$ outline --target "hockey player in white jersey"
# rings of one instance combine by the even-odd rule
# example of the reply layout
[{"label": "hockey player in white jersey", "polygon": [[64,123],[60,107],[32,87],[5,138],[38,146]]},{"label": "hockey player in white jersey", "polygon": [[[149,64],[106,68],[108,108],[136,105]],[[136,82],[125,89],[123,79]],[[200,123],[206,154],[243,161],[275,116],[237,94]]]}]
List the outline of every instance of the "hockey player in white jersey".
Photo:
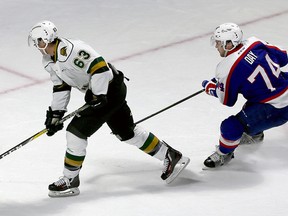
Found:
[{"label": "hockey player in white jersey", "polygon": [[135,124],[129,107],[126,101],[126,86],[123,80],[124,76],[122,72],[117,70],[92,48],[85,43],[79,40],[74,40],[58,37],[58,32],[56,27],[51,21],[42,21],[33,26],[29,34],[28,43],[38,48],[43,55],[43,66],[48,72],[53,83],[53,97],[51,105],[47,111],[45,124],[48,131],[46,135],[51,136],[63,128],[63,124],[57,123],[63,116],[67,109],[70,97],[71,87],[79,89],[85,94],[85,100],[90,106],[73,118],[67,127],[66,132],[66,138],[67,146],[64,163],[63,177],[49,185],[49,196],[53,197],[78,195],[80,182],[79,177],[79,173],[86,155],[86,149],[88,142],[88,138],[93,134],[105,123],[109,126],[113,134],[122,141],[135,146],[146,153],[164,162],[164,166],[161,178],[168,183],[172,182],[187,165],[190,160],[186,157],[163,141],[159,140],[155,135]]}]

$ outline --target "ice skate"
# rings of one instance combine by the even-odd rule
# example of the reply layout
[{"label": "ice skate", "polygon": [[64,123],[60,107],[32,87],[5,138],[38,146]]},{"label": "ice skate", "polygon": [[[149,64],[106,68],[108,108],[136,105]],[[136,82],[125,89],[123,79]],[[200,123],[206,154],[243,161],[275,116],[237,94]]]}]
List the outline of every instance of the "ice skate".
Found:
[{"label": "ice skate", "polygon": [[175,180],[176,178],[184,169],[189,163],[190,161],[191,160],[187,157],[182,156],[182,153],[174,149],[165,143],[167,146],[168,147],[166,155],[164,161],[164,168],[161,177],[164,181],[165,179],[167,184],[168,184]]},{"label": "ice skate", "polygon": [[226,154],[222,154],[220,153],[216,150],[213,154],[208,157],[204,162],[204,165],[209,168],[214,168],[225,165],[226,164],[230,162],[230,160],[234,158],[234,152],[233,152]]},{"label": "ice skate", "polygon": [[264,134],[262,131],[261,133],[251,136],[245,133],[244,132],[242,136],[239,144],[241,145],[246,144],[253,144],[262,142],[264,138]]},{"label": "ice skate", "polygon": [[78,188],[80,184],[79,175],[78,175],[75,177],[70,179],[64,176],[57,181],[49,185],[48,190],[49,188],[49,194],[47,194],[51,197],[62,197],[75,196],[79,194],[80,192]]}]

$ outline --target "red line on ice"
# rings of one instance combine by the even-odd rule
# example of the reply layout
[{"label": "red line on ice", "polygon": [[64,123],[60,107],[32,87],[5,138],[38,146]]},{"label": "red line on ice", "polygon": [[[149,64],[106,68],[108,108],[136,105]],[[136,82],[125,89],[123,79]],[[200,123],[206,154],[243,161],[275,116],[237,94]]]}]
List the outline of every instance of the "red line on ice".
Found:
[{"label": "red line on ice", "polygon": [[[173,42],[159,46],[149,49],[134,53],[133,53],[129,55],[117,58],[111,61],[114,62],[123,61],[129,59],[147,54],[151,53],[168,48],[180,45],[194,41],[200,39],[210,36],[213,32],[209,32],[194,36],[186,39]],[[48,81],[48,79],[42,80],[37,80],[30,76],[28,76],[20,72],[15,71],[2,66],[0,66],[0,70],[2,70],[20,77],[25,78],[33,82],[20,86],[13,88],[1,91],[0,90],[0,95],[3,94],[29,87],[43,83],[47,81]],[[285,14],[288,13],[288,9],[283,11],[279,12],[262,17],[248,21],[240,23],[239,24],[238,22],[239,26],[244,26],[252,24],[263,21],[264,20],[268,20]]]}]

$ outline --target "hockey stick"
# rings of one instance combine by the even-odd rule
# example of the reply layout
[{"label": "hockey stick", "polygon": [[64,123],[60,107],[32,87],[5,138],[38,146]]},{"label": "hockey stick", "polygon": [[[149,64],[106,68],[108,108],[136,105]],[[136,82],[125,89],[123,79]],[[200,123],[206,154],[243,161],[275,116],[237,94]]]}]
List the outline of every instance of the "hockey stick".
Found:
[{"label": "hockey stick", "polygon": [[[0,155],[0,159],[1,159],[20,148],[47,132],[47,129],[45,128],[32,136],[28,138],[19,144],[13,147],[2,154]],[[159,114],[164,111],[173,107],[191,98],[203,92],[205,90],[203,89],[199,91],[176,102],[167,107],[144,118],[134,123],[137,124],[138,124],[154,116]],[[59,123],[63,123],[64,122],[70,118],[76,115],[80,112],[86,109],[86,108],[90,106],[86,104],[81,107],[73,112],[72,112],[64,117],[59,121]]]},{"label": "hockey stick", "polygon": [[[45,128],[22,142],[0,155],[0,159],[1,159],[18,149],[42,135],[46,133],[47,131],[47,129]],[[64,122],[70,118],[76,115],[80,112],[86,109],[90,105],[86,104],[76,110],[65,116],[59,121],[59,125],[60,124]]]},{"label": "hockey stick", "polygon": [[164,111],[173,107],[193,97],[203,92],[204,91],[206,90],[204,89],[202,89],[200,90],[199,91],[194,93],[191,95],[186,97],[181,100],[178,100],[180,101],[174,103],[169,106],[168,105],[165,109],[164,107],[163,109],[148,116],[134,123],[137,124],[138,124],[154,116],[160,114],[158,113],[164,112]]}]

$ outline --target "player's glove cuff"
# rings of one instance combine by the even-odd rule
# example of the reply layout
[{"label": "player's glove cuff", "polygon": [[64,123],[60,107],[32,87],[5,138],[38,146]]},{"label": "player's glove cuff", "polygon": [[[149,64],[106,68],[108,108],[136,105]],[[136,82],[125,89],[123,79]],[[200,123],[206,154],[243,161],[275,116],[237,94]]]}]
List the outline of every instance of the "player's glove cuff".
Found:
[{"label": "player's glove cuff", "polygon": [[202,83],[203,88],[204,88],[206,93],[209,95],[216,97],[218,97],[216,92],[217,84],[215,79],[210,80],[212,81],[204,80]]},{"label": "player's glove cuff", "polygon": [[52,111],[51,107],[47,110],[45,123],[44,123],[46,127],[47,131],[47,135],[50,136],[54,135],[57,131],[62,130],[64,126],[63,123],[59,123],[59,122],[62,118],[64,115],[65,111],[63,110],[58,110]]},{"label": "player's glove cuff", "polygon": [[85,102],[90,105],[90,106],[94,108],[98,108],[102,107],[106,105],[108,101],[107,100],[107,96],[105,95],[94,95],[91,90],[87,90],[85,96]]}]

